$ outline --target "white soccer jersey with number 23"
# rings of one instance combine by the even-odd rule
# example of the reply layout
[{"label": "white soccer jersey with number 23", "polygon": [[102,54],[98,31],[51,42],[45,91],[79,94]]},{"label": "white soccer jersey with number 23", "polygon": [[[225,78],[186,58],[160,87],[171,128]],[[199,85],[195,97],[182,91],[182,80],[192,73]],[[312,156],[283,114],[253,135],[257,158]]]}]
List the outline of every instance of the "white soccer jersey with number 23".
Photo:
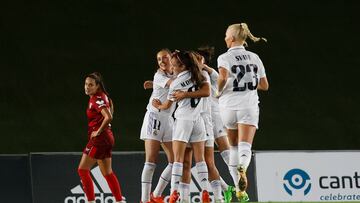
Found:
[{"label": "white soccer jersey with number 23", "polygon": [[266,76],[265,70],[263,64],[258,55],[252,52],[248,51],[242,46],[237,46],[231,48],[225,53],[218,57],[218,68],[222,67],[228,70],[228,78],[222,93],[220,97],[219,102],[220,107],[222,107],[233,110],[238,110],[250,108],[256,108],[259,102],[257,91],[257,87],[260,79]]}]

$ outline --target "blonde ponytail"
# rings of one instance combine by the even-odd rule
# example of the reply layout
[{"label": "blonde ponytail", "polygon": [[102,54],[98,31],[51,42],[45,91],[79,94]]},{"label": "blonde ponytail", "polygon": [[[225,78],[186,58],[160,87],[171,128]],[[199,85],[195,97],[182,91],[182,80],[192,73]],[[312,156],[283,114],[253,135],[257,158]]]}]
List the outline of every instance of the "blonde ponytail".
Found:
[{"label": "blonde ponytail", "polygon": [[228,27],[229,30],[232,30],[232,33],[236,41],[237,40],[244,40],[244,46],[246,46],[248,45],[246,41],[247,37],[248,38],[254,42],[258,42],[262,40],[266,42],[267,42],[267,39],[262,37],[255,37],[250,31],[247,24],[245,23],[241,23],[237,24],[233,24]]}]

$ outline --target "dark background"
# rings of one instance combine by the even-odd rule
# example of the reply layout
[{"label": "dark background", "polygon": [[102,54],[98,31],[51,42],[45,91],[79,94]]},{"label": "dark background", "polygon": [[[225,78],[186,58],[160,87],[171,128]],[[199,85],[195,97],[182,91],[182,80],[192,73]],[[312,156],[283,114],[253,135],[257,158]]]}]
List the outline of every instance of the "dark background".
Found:
[{"label": "dark background", "polygon": [[270,85],[270,91],[260,94],[261,100],[260,128],[254,142],[254,150],[289,149],[359,149],[360,138],[359,99],[357,78],[359,74],[359,31],[360,7],[358,1],[285,1],[276,0],[262,1],[183,1],[107,0],[89,1],[81,0],[43,1],[9,0],[0,2],[0,68],[1,72],[0,97],[0,153],[24,153],[38,151],[82,151],[87,139],[85,110],[89,99],[83,92],[84,75],[94,71],[101,72],[115,105],[113,127],[117,142],[115,150],[143,150],[143,143],[138,138],[145,110],[151,91],[142,89],[143,80],[152,79],[156,66],[155,56],[158,50],[164,47],[172,49],[193,49],[206,44],[216,46],[216,56],[212,65],[216,68],[216,57],[227,50],[223,39],[227,26],[234,23],[247,22],[253,35],[268,38],[268,43],[249,43],[249,50],[258,53],[265,65]]}]

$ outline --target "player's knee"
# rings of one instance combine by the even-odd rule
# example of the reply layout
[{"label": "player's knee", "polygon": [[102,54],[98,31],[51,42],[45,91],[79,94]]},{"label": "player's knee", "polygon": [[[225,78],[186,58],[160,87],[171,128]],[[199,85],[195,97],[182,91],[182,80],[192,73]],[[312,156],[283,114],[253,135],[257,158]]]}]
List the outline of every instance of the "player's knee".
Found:
[{"label": "player's knee", "polygon": [[80,177],[89,175],[90,173],[90,171],[86,169],[84,169],[78,168],[78,174]]}]

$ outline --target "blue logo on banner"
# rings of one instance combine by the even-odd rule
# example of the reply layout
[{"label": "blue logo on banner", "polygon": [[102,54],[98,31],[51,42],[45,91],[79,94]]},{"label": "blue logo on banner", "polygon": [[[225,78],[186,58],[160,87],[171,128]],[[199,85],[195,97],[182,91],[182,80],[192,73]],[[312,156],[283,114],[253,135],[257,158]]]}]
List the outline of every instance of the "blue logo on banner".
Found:
[{"label": "blue logo on banner", "polygon": [[311,188],[310,177],[306,172],[300,169],[292,169],[286,173],[283,179],[285,182],[283,185],[285,190],[289,195],[293,195],[293,191],[295,190],[299,190],[304,188],[304,195],[307,195],[309,192]]}]

